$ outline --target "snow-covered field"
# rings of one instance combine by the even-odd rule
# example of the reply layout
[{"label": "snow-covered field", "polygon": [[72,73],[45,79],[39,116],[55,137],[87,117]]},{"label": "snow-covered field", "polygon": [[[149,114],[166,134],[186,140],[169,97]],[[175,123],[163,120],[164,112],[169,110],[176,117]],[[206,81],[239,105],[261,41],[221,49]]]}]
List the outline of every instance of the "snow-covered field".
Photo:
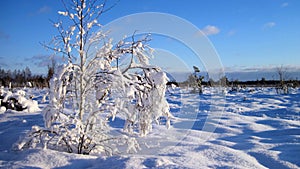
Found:
[{"label": "snow-covered field", "polygon": [[[224,94],[213,89],[206,88],[203,95],[192,94],[186,90],[171,89],[167,96],[174,117],[171,129],[166,129],[164,125],[155,125],[153,131],[145,137],[138,139],[141,149],[138,153],[129,154],[121,152],[117,155],[110,157],[102,157],[64,153],[46,149],[32,149],[21,151],[14,150],[12,145],[34,125],[44,126],[44,122],[40,111],[35,112],[21,111],[7,111],[0,115],[0,168],[96,168],[220,168],[300,168],[300,89],[292,89],[291,93],[286,95],[278,95],[274,88],[256,88],[250,92],[246,89],[239,92]],[[33,94],[38,102],[41,110],[48,102],[41,103],[46,90],[28,89],[27,94]],[[121,131],[124,121],[117,117],[115,121],[109,123],[117,133]]]}]

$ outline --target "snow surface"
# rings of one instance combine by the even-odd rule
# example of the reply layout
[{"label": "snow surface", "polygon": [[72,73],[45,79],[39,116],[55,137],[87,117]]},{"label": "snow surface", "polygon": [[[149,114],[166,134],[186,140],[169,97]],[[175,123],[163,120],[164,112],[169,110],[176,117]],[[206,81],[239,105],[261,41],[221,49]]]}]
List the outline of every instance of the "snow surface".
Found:
[{"label": "snow surface", "polygon": [[[293,89],[290,95],[277,95],[275,89],[269,88],[256,88],[250,93],[248,88],[239,92],[222,94],[215,89],[205,88],[203,95],[192,94],[186,89],[170,88],[167,97],[174,118],[171,121],[171,129],[166,129],[165,125],[155,125],[152,132],[148,135],[137,139],[142,149],[136,153],[129,154],[122,151],[118,154],[111,157],[102,157],[64,153],[46,149],[32,149],[21,151],[15,151],[14,145],[33,125],[44,126],[43,118],[39,110],[18,112],[14,111],[7,111],[0,115],[0,168],[91,168],[206,168],[300,168],[300,89]],[[45,107],[48,102],[44,102],[43,96],[48,91],[32,89],[28,92],[33,94],[41,109]],[[116,116],[116,120],[109,123],[117,133],[122,132],[124,121]],[[160,123],[166,123],[163,118]]]}]

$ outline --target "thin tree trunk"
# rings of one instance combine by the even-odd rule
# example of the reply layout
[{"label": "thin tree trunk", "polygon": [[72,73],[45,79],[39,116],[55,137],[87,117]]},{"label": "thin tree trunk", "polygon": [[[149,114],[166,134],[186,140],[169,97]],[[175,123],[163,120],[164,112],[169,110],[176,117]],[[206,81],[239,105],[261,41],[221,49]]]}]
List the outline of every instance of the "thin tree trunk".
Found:
[{"label": "thin tree trunk", "polygon": [[80,97],[79,110],[80,120],[83,120],[83,116],[84,112],[83,108],[84,108],[84,75],[84,51],[83,53],[84,47],[84,26],[83,19],[84,21],[83,14],[83,8],[84,0],[81,0],[81,4],[80,19],[80,53],[79,51],[80,57],[80,70],[81,68],[80,77],[80,87],[79,91],[80,93]]}]

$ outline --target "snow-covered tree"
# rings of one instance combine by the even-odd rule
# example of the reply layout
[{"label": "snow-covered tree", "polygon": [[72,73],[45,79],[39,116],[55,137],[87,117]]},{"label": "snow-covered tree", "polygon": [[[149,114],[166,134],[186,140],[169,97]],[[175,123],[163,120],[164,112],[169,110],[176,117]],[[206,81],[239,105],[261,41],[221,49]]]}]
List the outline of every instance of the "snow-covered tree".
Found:
[{"label": "snow-covered tree", "polygon": [[204,76],[199,75],[200,71],[200,70],[197,66],[193,66],[194,72],[188,76],[188,78],[186,82],[186,83],[193,88],[192,91],[193,93],[198,92],[200,94],[204,93],[203,92],[202,87],[202,82],[204,78]]},{"label": "snow-covered tree", "polygon": [[[171,114],[169,112],[169,107],[165,97],[167,78],[166,74],[158,67],[149,64],[149,59],[153,50],[147,44],[150,35],[142,36],[137,40],[134,32],[131,38],[125,38],[121,40],[116,44],[112,44],[112,40],[108,38],[109,34],[101,32],[94,32],[96,26],[101,27],[98,23],[98,18],[113,6],[106,7],[106,1],[102,2],[95,0],[71,0],[71,6],[63,1],[66,10],[57,12],[63,16],[65,20],[69,20],[71,24],[66,26],[60,21],[53,24],[58,30],[60,36],[54,37],[55,47],[47,47],[67,57],[68,62],[55,69],[55,73],[50,82],[49,99],[49,104],[44,110],[44,115],[45,127],[34,126],[23,141],[18,146],[19,149],[30,147],[42,146],[45,148],[55,149],[82,154],[99,153],[113,154],[116,150],[114,145],[118,142],[124,142],[129,145],[128,151],[136,150],[137,142],[133,137],[129,138],[126,136],[117,137],[109,134],[110,128],[106,122],[111,118],[113,121],[116,116],[120,116],[126,120],[124,131],[131,133],[137,131],[142,136],[148,135],[152,128],[153,122],[158,123],[158,119],[162,116],[166,117],[168,127],[170,123]],[[122,64],[118,63],[123,60]]]},{"label": "snow-covered tree", "polygon": [[287,79],[287,68],[285,68],[281,65],[280,67],[277,67],[277,71],[279,78],[279,84],[277,84],[276,89],[277,93],[280,94],[280,93],[287,94],[289,93],[289,89],[287,84],[285,83]]}]

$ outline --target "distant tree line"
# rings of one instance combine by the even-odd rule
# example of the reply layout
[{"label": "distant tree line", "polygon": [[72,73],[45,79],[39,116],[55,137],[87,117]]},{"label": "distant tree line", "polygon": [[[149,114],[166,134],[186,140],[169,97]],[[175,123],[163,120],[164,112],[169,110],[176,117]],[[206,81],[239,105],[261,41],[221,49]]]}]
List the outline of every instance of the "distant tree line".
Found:
[{"label": "distant tree line", "polygon": [[192,90],[198,90],[200,95],[202,92],[202,86],[217,86],[238,87],[275,87],[279,89],[283,89],[287,87],[300,87],[300,83],[299,79],[293,80],[289,78],[288,77],[287,69],[286,69],[282,66],[277,69],[277,73],[280,79],[276,80],[266,80],[266,78],[262,77],[261,80],[243,81],[239,81],[238,79],[229,81],[226,76],[221,77],[219,80],[215,81],[211,79],[204,80],[204,76],[200,75],[200,70],[197,66],[193,66],[194,72],[188,76],[187,80],[186,80],[182,82],[169,82],[169,84],[176,84],[177,86],[186,87],[190,87],[195,88]]},{"label": "distant tree line", "polygon": [[[280,80],[266,80],[263,76],[260,80],[244,81],[239,81],[238,79],[234,80],[228,80],[227,76],[222,77],[219,81],[215,81],[211,79],[205,81],[203,76],[198,76],[197,73],[200,72],[198,68],[194,66],[194,73],[190,75],[186,81],[180,82],[169,82],[169,84],[173,83],[179,86],[183,87],[188,86],[198,88],[199,92],[202,93],[202,86],[214,86],[218,85],[225,86],[235,86],[246,87],[244,86],[251,87],[249,86],[256,87],[275,87],[279,85],[283,87],[283,84],[287,84],[292,87],[300,87],[300,80],[291,80],[283,79],[280,71]],[[7,70],[0,68],[0,86],[9,87],[33,87],[42,88],[49,87],[49,82],[52,77],[54,73],[54,68],[56,67],[56,63],[54,61],[51,66],[48,66],[48,70],[47,75],[32,74],[32,73],[29,67],[27,67],[24,69]]]},{"label": "distant tree line", "polygon": [[0,68],[0,86],[15,88],[18,87],[33,87],[42,88],[49,87],[49,82],[50,78],[53,76],[54,69],[50,67],[48,67],[48,73],[45,77],[45,75],[33,74],[32,73],[29,67],[24,68],[26,69],[19,69],[11,70],[9,69],[7,70]]},{"label": "distant tree line", "polygon": [[233,86],[231,85],[237,86],[235,85],[246,86],[253,86],[270,87],[275,87],[279,85],[283,86],[285,84],[290,85],[290,87],[299,87],[300,81],[298,80],[283,80],[285,81],[279,80],[267,80],[263,77],[261,80],[247,81],[237,81],[239,80],[230,81],[228,82],[228,86]]},{"label": "distant tree line", "polygon": [[[260,79],[262,80],[257,79],[257,80],[242,81],[236,80],[228,80],[228,78],[226,77],[224,77],[219,80],[220,81],[215,81],[211,79],[204,81],[206,80],[201,81],[201,84],[204,86],[218,86],[218,85],[231,87],[231,86],[250,87],[275,87],[279,85],[287,84],[291,87],[300,87],[300,81],[298,80],[266,80],[264,77]],[[181,87],[188,86],[192,87],[195,82],[194,77],[193,75],[190,75],[186,81],[180,82],[175,83]]]}]

